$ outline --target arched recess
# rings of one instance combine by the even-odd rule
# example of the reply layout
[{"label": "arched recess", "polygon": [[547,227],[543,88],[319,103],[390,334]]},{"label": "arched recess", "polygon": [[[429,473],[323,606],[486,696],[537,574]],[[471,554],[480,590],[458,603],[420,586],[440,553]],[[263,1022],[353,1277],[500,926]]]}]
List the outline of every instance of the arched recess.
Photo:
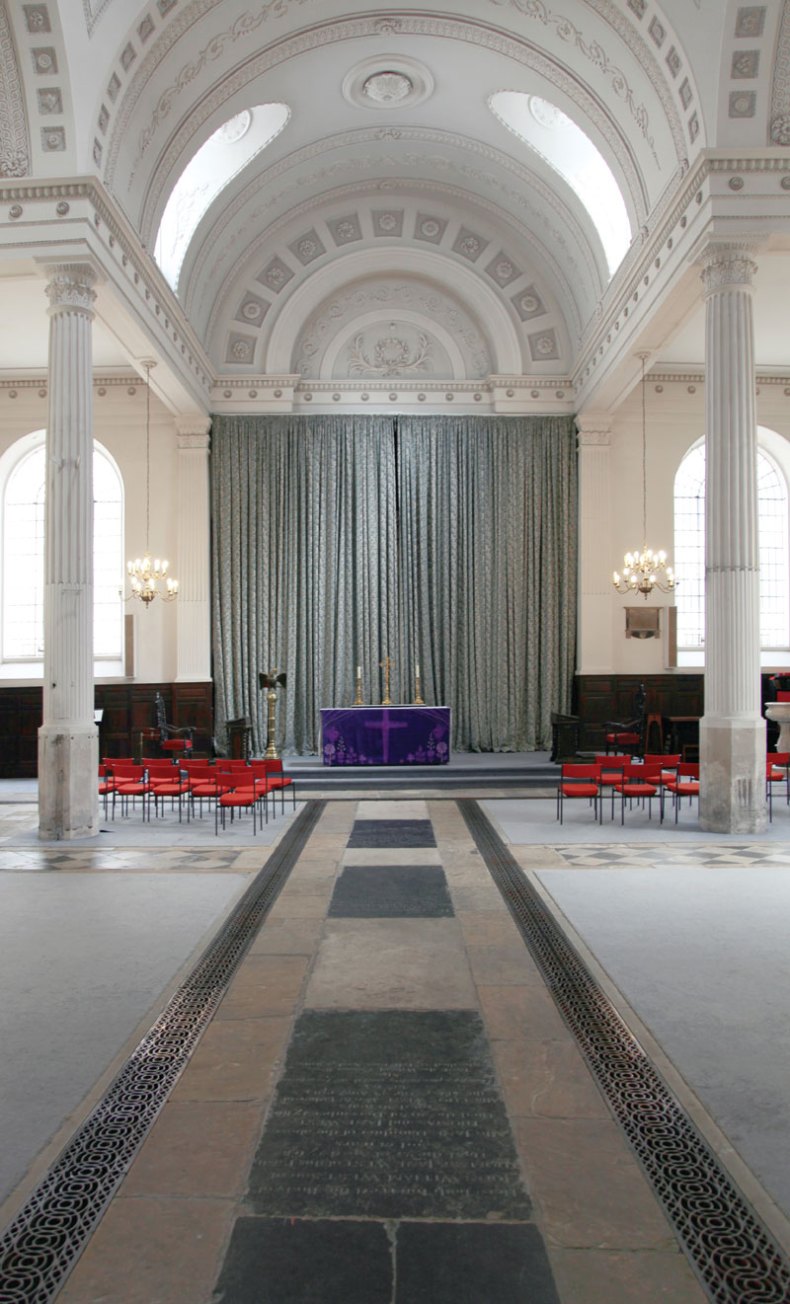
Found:
[{"label": "arched recess", "polygon": [[[494,371],[503,374],[521,374],[525,360],[513,318],[500,297],[473,272],[427,252],[406,249],[394,251],[385,249],[350,253],[320,268],[291,295],[269,327],[267,342],[255,360],[260,371],[275,374],[290,374],[298,340],[305,324],[332,298],[345,289],[389,277],[406,277],[428,288],[433,287],[448,295],[460,305],[488,343]],[[370,312],[370,304],[365,301],[360,316]],[[387,318],[386,305],[380,319]]]}]

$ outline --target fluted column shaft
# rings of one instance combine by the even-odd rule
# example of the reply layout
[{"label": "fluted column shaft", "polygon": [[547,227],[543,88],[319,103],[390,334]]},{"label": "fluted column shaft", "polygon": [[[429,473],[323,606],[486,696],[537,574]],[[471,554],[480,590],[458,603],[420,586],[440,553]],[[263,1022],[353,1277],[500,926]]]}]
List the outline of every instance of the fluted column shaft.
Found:
[{"label": "fluted column shaft", "polygon": [[752,299],[752,279],[756,268],[745,246],[729,245],[710,248],[703,260],[702,276],[706,300],[706,560],[705,713],[700,729],[702,776],[700,816],[703,827],[718,832],[760,831],[766,824],[765,787],[766,732],[760,712],[759,554],[756,467],[756,409]]},{"label": "fluted column shaft", "polygon": [[179,597],[177,603],[177,681],[209,681],[211,676],[210,549],[209,455],[210,441],[210,418],[183,418],[178,421],[178,553]]},{"label": "fluted column shaft", "polygon": [[605,417],[581,414],[577,417],[579,470],[580,582],[577,668],[580,673],[610,672],[613,661],[613,630],[610,605],[611,585],[606,567],[601,565],[601,559],[608,556],[612,518],[611,507],[611,484],[610,421]]},{"label": "fluted column shaft", "polygon": [[92,329],[95,273],[89,264],[63,264],[52,269],[46,291],[50,300],[49,371],[49,406],[46,451],[43,720],[39,735],[39,833],[44,838],[84,837],[98,832],[98,798],[97,789],[98,735],[94,720],[93,641],[93,441],[92,418]]}]

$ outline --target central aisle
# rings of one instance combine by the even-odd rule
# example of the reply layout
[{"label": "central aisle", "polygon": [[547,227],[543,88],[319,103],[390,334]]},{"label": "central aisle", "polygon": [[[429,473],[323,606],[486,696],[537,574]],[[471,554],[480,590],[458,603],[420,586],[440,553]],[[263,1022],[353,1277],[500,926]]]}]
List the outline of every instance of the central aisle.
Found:
[{"label": "central aisle", "polygon": [[454,802],[373,801],[329,804],[126,1178],[59,1298],[72,1304],[111,1299],[116,1304],[308,1304],[621,1304],[664,1300],[692,1304],[705,1298],[502,902]]}]

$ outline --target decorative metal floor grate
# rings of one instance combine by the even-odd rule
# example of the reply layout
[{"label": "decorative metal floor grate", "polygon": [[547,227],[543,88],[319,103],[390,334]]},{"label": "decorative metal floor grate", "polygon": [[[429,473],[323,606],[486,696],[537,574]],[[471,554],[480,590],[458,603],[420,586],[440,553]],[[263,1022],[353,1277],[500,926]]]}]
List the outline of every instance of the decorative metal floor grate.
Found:
[{"label": "decorative metal floor grate", "polygon": [[762,1226],[708,1145],[553,918],[475,800],[462,799],[457,804],[476,843],[560,1009],[638,1157],[710,1298],[721,1304],[784,1304],[790,1302],[790,1264],[767,1230]]},{"label": "decorative metal floor grate", "polygon": [[193,969],[36,1190],[0,1239],[0,1304],[46,1304],[59,1289],[131,1163],[203,1031],[216,1010],[245,953],[279,893],[325,807],[325,803],[309,801],[294,822]]}]

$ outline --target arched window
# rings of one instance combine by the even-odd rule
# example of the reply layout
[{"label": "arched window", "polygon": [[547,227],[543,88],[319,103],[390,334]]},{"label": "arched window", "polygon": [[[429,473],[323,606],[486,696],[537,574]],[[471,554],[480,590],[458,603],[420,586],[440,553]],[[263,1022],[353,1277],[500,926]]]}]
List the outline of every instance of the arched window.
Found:
[{"label": "arched window", "polygon": [[[705,446],[700,444],[690,450],[681,463],[675,479],[674,500],[675,524],[674,558],[679,582],[676,592],[678,649],[697,650],[704,648],[705,587]],[[788,564],[788,493],[785,478],[771,458],[758,447],[757,462],[760,580],[760,613],[761,647],[766,650],[786,649],[790,640],[790,570]]]},{"label": "arched window", "polygon": [[[43,431],[9,450],[3,479],[2,658],[4,663],[38,663],[43,659],[44,539],[45,449]],[[94,443],[94,657],[97,662],[121,662],[123,649],[123,488],[120,474],[112,457],[100,446]]]}]

